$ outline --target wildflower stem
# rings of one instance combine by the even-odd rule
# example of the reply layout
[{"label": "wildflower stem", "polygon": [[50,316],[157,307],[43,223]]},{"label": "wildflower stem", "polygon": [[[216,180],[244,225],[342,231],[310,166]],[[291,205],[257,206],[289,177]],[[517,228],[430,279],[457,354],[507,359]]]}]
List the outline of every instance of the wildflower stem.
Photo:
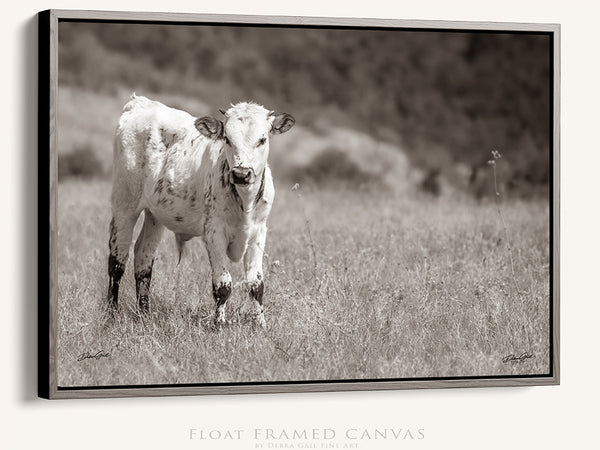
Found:
[{"label": "wildflower stem", "polygon": [[506,239],[509,258],[510,263],[511,267],[512,278],[518,293],[520,292],[520,287],[517,281],[516,276],[513,257],[512,248],[508,227],[502,211],[500,199],[500,193],[498,189],[497,182],[496,162],[495,159],[499,159],[494,156],[494,160],[491,161],[493,172],[495,199],[498,214],[501,220]]},{"label": "wildflower stem", "polygon": [[300,202],[302,212],[305,222],[305,224],[309,241],[309,248],[310,246],[313,262],[313,266],[314,276],[316,280],[318,272],[318,264],[316,250],[312,234],[310,220],[306,212],[303,198],[299,191],[299,185],[297,184],[291,189],[294,191]]}]

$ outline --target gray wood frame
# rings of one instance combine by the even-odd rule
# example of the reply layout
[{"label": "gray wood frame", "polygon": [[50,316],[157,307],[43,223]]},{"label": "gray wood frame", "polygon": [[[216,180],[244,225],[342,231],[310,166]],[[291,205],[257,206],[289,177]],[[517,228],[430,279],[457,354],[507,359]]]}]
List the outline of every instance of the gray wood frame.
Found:
[{"label": "gray wood frame", "polygon": [[[560,58],[560,24],[550,24],[444,21],[272,16],[217,15],[141,12],[50,10],[38,13],[39,47],[39,225],[39,274],[49,273],[49,278],[39,277],[39,307],[38,396],[50,399],[115,397],[296,392],[483,387],[559,385],[559,182]],[[547,376],[476,377],[369,381],[311,382],[299,382],[184,386],[138,387],[58,388],[56,373],[57,278],[58,274],[57,245],[57,118],[56,111],[58,88],[58,22],[63,19],[164,22],[178,23],[185,22],[292,25],[297,26],[331,26],[446,29],[504,31],[528,31],[550,33],[553,44],[553,70],[552,193],[550,201],[552,221],[550,320],[551,318],[551,373]],[[49,224],[49,236],[42,224],[47,220]]]}]

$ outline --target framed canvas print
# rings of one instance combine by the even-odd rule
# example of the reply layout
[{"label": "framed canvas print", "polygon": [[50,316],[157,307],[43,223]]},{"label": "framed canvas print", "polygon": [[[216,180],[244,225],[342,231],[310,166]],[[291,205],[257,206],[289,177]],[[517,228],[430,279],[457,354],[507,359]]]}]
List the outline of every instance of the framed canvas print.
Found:
[{"label": "framed canvas print", "polygon": [[559,25],[297,17],[237,16],[52,10],[39,13],[39,251],[40,275],[39,308],[39,395],[46,398],[100,397],[536,385],[559,384],[558,267]]}]

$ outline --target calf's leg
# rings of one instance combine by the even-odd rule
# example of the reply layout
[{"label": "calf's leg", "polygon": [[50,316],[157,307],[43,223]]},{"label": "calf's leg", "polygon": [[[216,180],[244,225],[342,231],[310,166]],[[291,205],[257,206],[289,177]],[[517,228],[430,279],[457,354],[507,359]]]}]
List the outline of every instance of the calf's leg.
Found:
[{"label": "calf's leg", "polygon": [[226,303],[232,292],[232,279],[229,270],[230,262],[226,254],[227,246],[227,241],[223,232],[223,227],[216,227],[211,224],[207,225],[206,245],[209,259],[211,264],[213,296],[216,304],[216,309],[214,321],[215,326],[218,328],[226,323],[225,314],[225,309]]},{"label": "calf's leg", "polygon": [[146,313],[149,309],[149,292],[155,252],[160,242],[164,229],[164,227],[159,223],[147,208],[144,212],[144,222],[142,230],[136,240],[135,247],[135,251],[134,268],[136,284],[136,294],[140,310]]},{"label": "calf's leg", "polygon": [[250,298],[253,303],[255,313],[254,318],[255,324],[262,328],[266,328],[266,324],[263,311],[263,301],[264,285],[262,267],[262,263],[267,230],[264,224],[254,238],[250,240],[248,247],[244,256],[244,263],[245,275],[249,288],[249,294]]},{"label": "calf's leg", "polygon": [[113,212],[113,217],[110,223],[108,269],[109,281],[107,297],[110,313],[114,315],[114,311],[118,306],[118,298],[119,286],[121,278],[124,273],[132,238],[133,230],[137,217],[134,217]]}]

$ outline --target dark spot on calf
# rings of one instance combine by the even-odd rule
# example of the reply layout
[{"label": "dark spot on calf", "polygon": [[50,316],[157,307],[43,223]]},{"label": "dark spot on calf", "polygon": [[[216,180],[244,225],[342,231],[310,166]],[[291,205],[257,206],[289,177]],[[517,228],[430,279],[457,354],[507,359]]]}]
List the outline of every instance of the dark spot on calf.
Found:
[{"label": "dark spot on calf", "polygon": [[161,197],[160,199],[159,197],[158,203],[159,205],[164,206],[166,205],[168,200],[167,199],[166,197]]},{"label": "dark spot on calf", "polygon": [[181,222],[183,221],[183,217],[179,216],[176,216],[175,219],[177,222]]},{"label": "dark spot on calf", "polygon": [[161,177],[157,182],[155,189],[155,193],[161,194],[162,193],[164,180]]},{"label": "dark spot on calf", "polygon": [[166,190],[169,195],[175,195],[175,191],[173,190],[171,182],[167,181],[167,183]]},{"label": "dark spot on calf", "polygon": [[168,148],[169,145],[168,138],[169,137],[167,132],[166,132],[164,128],[161,128],[160,131],[161,139],[166,148]]},{"label": "dark spot on calf", "polygon": [[110,234],[109,243],[109,248],[112,252],[116,243],[116,231],[117,233],[116,227],[114,222],[114,218],[112,218],[109,227],[109,236]]},{"label": "dark spot on calf", "polygon": [[111,307],[116,308],[118,305],[118,295],[120,280],[125,270],[125,264],[119,262],[116,255],[111,250],[108,260],[108,267],[109,281],[108,294],[107,296]]},{"label": "dark spot on calf", "polygon": [[265,172],[263,169],[263,174],[262,174],[260,187],[256,197],[255,202],[257,202],[262,199],[262,198],[264,194],[265,176]]},{"label": "dark spot on calf", "polygon": [[222,186],[225,188],[229,185],[229,173],[230,171],[229,166],[226,159],[225,159],[222,166],[221,171],[221,178],[220,176]]},{"label": "dark spot on calf", "polygon": [[243,204],[241,199],[234,185],[232,184],[230,184],[230,192],[238,206],[243,210]]},{"label": "dark spot on calf", "polygon": [[116,254],[110,253],[108,261],[108,267],[109,275],[113,278],[117,280],[121,278],[123,274],[125,269],[125,265],[118,261]]},{"label": "dark spot on calf", "polygon": [[178,139],[178,137],[176,133],[172,133],[172,134],[167,131],[163,129],[161,129],[161,138],[164,145],[165,149],[169,149]]},{"label": "dark spot on calf", "polygon": [[260,280],[259,281],[255,283],[254,282],[250,288],[250,297],[254,300],[255,300],[261,305],[262,305],[264,290],[264,284],[261,279],[260,274],[256,277]]},{"label": "dark spot on calf", "polygon": [[232,291],[231,282],[226,283],[219,283],[218,286],[213,283],[213,296],[218,306],[224,304],[230,296]]}]

